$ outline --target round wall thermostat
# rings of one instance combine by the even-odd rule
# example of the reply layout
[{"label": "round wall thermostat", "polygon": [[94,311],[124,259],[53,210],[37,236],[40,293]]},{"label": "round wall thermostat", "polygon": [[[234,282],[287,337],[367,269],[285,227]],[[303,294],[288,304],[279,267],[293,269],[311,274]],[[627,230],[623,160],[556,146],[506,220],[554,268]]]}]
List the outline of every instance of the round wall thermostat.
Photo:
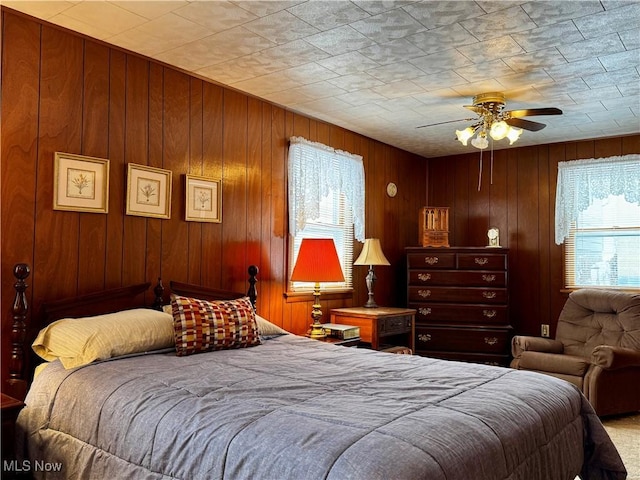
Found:
[{"label": "round wall thermostat", "polygon": [[389,182],[386,188],[387,193],[389,197],[395,197],[397,193],[397,186],[395,183],[391,182]]}]

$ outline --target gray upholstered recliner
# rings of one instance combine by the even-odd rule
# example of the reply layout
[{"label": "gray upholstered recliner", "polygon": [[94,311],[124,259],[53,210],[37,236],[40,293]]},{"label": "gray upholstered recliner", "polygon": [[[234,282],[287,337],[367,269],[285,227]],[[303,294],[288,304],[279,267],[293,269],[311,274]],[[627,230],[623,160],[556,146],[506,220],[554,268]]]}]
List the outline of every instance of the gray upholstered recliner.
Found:
[{"label": "gray upholstered recliner", "polygon": [[556,339],[526,336],[515,336],[512,341],[512,368],[541,372],[561,378],[578,386],[600,416],[640,411],[640,295],[609,290],[591,289],[581,289],[571,293],[558,319]]}]

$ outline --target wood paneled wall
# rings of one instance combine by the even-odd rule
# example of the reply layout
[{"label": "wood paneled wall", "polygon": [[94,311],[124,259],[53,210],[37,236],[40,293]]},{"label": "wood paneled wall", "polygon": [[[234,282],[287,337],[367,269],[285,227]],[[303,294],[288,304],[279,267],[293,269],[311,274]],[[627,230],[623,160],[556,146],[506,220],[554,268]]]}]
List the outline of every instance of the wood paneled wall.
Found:
[{"label": "wood paneled wall", "polygon": [[[556,245],[554,239],[555,199],[558,162],[581,159],[615,156],[640,152],[640,134],[622,137],[509,149],[494,152],[492,184],[490,154],[484,151],[481,187],[478,192],[480,153],[474,149],[470,154],[429,160],[428,200],[430,205],[450,207],[450,242],[452,246],[482,246],[487,244],[486,232],[491,225],[499,228],[501,245],[509,248],[510,278],[511,322],[517,333],[540,335],[541,324],[550,324],[553,337],[558,316],[566,300],[567,292],[563,292],[562,246]],[[532,131],[523,135],[536,135]]]},{"label": "wood paneled wall", "polygon": [[[242,291],[247,289],[247,269],[250,264],[259,265],[259,313],[293,332],[304,333],[310,320],[311,300],[292,302],[285,300],[287,261],[286,161],[288,137],[298,135],[364,156],[366,180],[366,236],[379,237],[392,266],[379,268],[375,299],[382,305],[404,304],[404,247],[417,239],[417,212],[426,202],[426,160],[330,124],[317,121],[137,56],[62,30],[2,7],[2,109],[1,170],[2,380],[8,377],[14,264],[21,261],[33,267],[26,296],[35,316],[43,301],[162,278]],[[109,214],[53,211],[53,161],[56,150],[111,159]],[[170,220],[125,216],[126,163],[149,165],[173,170],[172,216]],[[184,222],[184,178],[186,173],[222,178],[222,224]],[[364,282],[366,267],[355,267],[355,295],[321,301],[326,315],[328,308],[364,304],[367,297]],[[400,187],[394,199],[386,197],[385,186],[391,180]]]}]

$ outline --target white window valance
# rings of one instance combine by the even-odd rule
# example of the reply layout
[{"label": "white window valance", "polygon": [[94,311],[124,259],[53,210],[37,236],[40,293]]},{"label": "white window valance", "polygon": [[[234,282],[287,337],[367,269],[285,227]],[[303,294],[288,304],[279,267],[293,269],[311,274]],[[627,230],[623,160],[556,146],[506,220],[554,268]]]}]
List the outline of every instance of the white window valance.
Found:
[{"label": "white window valance", "polygon": [[640,203],[640,154],[559,162],[556,195],[555,222],[555,242],[559,245],[563,243],[569,234],[572,223],[578,218],[578,214],[588,208],[595,199],[603,199],[611,195],[623,195],[626,201],[630,203]]},{"label": "white window valance", "polygon": [[361,156],[338,150],[322,144],[309,141],[301,137],[291,137],[288,157],[289,181],[288,192],[289,196],[290,224],[290,233],[295,236],[299,230],[303,230],[307,220],[314,220],[320,217],[320,201],[332,191],[339,191],[344,194],[348,205],[352,209],[354,225],[354,237],[363,243],[365,238],[364,228],[365,214],[364,204],[365,196],[364,165]]}]

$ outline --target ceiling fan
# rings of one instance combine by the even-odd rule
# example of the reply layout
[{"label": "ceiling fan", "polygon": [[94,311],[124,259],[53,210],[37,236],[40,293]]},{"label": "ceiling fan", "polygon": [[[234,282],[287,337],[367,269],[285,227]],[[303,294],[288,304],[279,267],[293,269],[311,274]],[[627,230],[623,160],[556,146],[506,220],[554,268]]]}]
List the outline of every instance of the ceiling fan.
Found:
[{"label": "ceiling fan", "polygon": [[512,145],[517,140],[524,130],[533,131],[538,131],[545,128],[545,124],[525,119],[521,117],[548,115],[561,115],[563,111],[555,107],[511,110],[504,110],[505,104],[505,97],[503,93],[497,92],[490,92],[473,96],[473,105],[465,105],[464,107],[476,113],[478,117],[417,126],[421,128],[444,124],[465,121],[475,121],[472,125],[462,130],[456,130],[457,139],[466,146],[469,139],[476,135],[471,141],[472,145],[480,149],[488,148],[487,134],[496,141],[507,137]]}]

